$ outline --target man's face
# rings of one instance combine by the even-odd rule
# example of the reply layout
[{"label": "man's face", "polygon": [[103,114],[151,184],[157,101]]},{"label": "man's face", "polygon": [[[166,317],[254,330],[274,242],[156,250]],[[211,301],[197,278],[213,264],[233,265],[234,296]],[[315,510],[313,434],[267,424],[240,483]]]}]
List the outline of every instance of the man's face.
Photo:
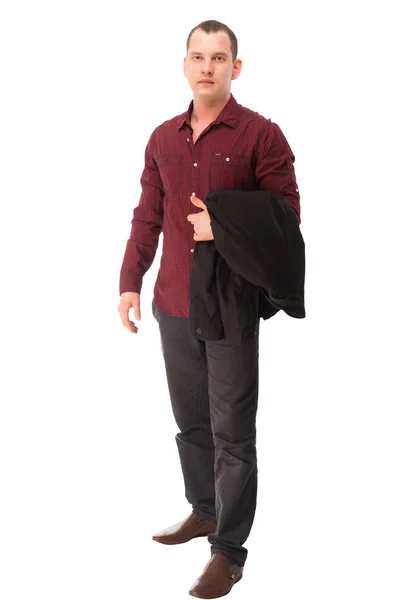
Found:
[{"label": "man's face", "polygon": [[[223,97],[230,93],[231,81],[237,78],[240,73],[242,62],[238,59],[233,63],[229,37],[226,32],[222,31],[208,34],[201,30],[195,30],[192,35],[190,41],[187,55],[184,59],[184,74],[187,78],[194,95],[204,98],[208,97],[213,98]],[[209,79],[214,83],[201,83],[201,79]]]}]

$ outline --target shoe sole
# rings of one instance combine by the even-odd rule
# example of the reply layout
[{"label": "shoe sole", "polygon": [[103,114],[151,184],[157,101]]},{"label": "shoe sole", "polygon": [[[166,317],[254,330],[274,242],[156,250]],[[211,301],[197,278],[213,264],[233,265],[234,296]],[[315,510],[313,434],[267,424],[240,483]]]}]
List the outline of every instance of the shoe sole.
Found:
[{"label": "shoe sole", "polygon": [[230,588],[225,592],[215,597],[211,597],[203,596],[199,595],[197,592],[193,592],[189,591],[189,595],[193,596],[194,597],[206,599],[217,598],[222,597],[228,594],[231,590],[233,586],[234,585],[242,579],[243,575],[244,574],[240,574],[235,580]]}]

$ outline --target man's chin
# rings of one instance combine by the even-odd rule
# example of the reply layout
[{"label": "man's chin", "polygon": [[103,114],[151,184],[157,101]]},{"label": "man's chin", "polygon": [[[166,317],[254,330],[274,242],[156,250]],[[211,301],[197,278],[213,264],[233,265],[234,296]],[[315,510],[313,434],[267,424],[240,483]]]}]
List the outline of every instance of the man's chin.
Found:
[{"label": "man's chin", "polygon": [[216,95],[217,91],[218,91],[217,88],[214,83],[213,85],[205,86],[196,86],[195,92],[198,94],[206,96],[215,95]]}]

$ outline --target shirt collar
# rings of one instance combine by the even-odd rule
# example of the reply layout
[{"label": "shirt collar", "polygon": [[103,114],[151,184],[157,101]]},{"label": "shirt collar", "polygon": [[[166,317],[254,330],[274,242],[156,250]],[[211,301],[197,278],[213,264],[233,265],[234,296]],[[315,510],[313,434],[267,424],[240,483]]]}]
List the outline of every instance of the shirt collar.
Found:
[{"label": "shirt collar", "polygon": [[[219,123],[222,122],[232,127],[236,127],[238,119],[238,104],[236,100],[232,94],[231,94],[229,99],[227,103],[223,108],[218,116],[215,120],[215,123]],[[190,120],[194,104],[193,98],[192,99],[186,112],[178,116],[176,120],[179,129],[181,129],[185,123],[191,126]]]}]

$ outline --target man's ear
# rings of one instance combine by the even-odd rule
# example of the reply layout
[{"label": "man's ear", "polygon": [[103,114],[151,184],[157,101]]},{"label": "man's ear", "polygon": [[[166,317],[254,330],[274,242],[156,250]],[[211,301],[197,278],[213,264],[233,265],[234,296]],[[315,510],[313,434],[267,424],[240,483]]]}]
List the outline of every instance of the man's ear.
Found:
[{"label": "man's ear", "polygon": [[186,68],[186,57],[184,57],[184,61],[183,70],[184,76],[187,77]]},{"label": "man's ear", "polygon": [[232,77],[231,79],[234,80],[240,75],[242,67],[242,60],[240,59],[236,59],[233,66]]}]

